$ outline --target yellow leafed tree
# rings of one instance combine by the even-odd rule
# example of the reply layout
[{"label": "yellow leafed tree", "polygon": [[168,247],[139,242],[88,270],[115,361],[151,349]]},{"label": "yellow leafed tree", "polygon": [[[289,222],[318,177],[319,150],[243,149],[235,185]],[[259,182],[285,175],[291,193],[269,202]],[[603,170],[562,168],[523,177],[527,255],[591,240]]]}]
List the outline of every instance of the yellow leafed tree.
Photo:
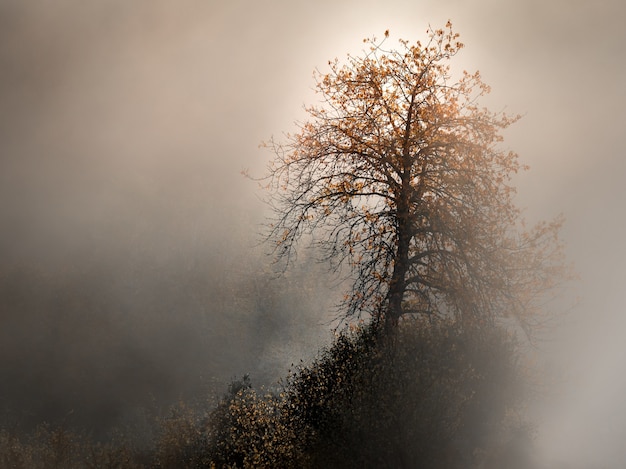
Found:
[{"label": "yellow leafed tree", "polygon": [[515,153],[500,149],[501,131],[518,119],[480,107],[479,99],[489,91],[478,73],[464,72],[454,79],[448,64],[463,46],[449,21],[443,29],[429,29],[427,43],[399,41],[399,50],[386,50],[387,31],[383,40],[369,39],[363,56],[348,56],[346,62],[330,61],[328,73],[316,75],[321,104],[307,108],[309,118],[294,135],[287,135],[283,141],[272,139],[266,145],[276,154],[269,167],[271,202],[275,215],[270,232],[279,258],[289,259],[302,236],[314,233],[333,269],[349,266],[353,287],[345,297],[344,312],[347,318],[368,314],[392,327],[406,314],[456,318],[475,325],[502,316],[516,317],[529,330],[539,317],[541,296],[554,286],[564,272],[558,235],[560,220],[539,225],[525,232],[520,211],[514,203],[511,176],[522,168]]}]

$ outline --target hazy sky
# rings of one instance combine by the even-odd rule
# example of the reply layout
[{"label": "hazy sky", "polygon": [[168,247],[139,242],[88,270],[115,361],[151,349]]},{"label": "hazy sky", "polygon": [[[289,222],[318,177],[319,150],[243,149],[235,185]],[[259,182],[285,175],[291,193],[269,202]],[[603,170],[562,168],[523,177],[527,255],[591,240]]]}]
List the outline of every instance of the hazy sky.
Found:
[{"label": "hazy sky", "polygon": [[302,116],[302,105],[314,100],[312,70],[323,69],[329,59],[361,51],[361,39],[391,30],[391,39],[423,40],[428,23],[438,28],[450,18],[466,46],[455,62],[458,68],[479,69],[492,90],[489,106],[525,115],[507,134],[506,144],[533,168],[519,178],[519,200],[530,219],[566,216],[564,232],[569,255],[582,277],[575,291],[582,299],[554,340],[559,350],[551,359],[568,380],[543,412],[540,440],[552,457],[600,461],[626,461],[626,402],[626,346],[622,336],[626,327],[624,289],[626,217],[626,156],[622,150],[626,113],[626,28],[626,5],[620,0],[430,0],[338,1],[136,0],[80,1],[0,0],[0,256],[10,263],[55,262],[68,257],[94,262],[111,253],[141,252],[184,256],[234,237],[248,244],[254,233],[241,233],[263,219],[257,186],[239,174],[244,168],[260,175],[270,155],[257,148],[262,139],[293,129],[292,122]]}]

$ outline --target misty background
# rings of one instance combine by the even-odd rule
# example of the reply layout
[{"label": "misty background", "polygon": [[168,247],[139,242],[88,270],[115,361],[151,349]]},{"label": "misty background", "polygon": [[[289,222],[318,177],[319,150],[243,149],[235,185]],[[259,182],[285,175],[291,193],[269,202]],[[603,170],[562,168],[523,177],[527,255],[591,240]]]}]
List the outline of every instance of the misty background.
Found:
[{"label": "misty background", "polygon": [[619,0],[477,1],[231,1],[209,0],[157,1],[0,0],[0,415],[5,422],[26,427],[44,420],[87,427],[97,434],[136,418],[139,407],[167,407],[180,398],[197,399],[222,390],[230,379],[250,372],[253,382],[270,384],[285,374],[291,363],[311,356],[330,338],[335,279],[303,255],[285,278],[277,279],[260,239],[267,211],[259,184],[240,175],[244,169],[259,177],[272,155],[257,147],[262,140],[294,129],[293,121],[304,118],[303,104],[314,103],[312,71],[349,52],[360,54],[363,38],[391,31],[390,41],[424,39],[428,24],[438,28],[450,18],[466,46],[452,64],[455,69],[479,70],[493,90],[485,105],[525,116],[505,133],[505,143],[532,169],[518,177],[518,201],[530,221],[566,215],[563,237],[580,278],[555,310],[576,302],[536,352],[555,380],[532,411],[538,426],[537,441],[546,459],[614,467],[626,459],[626,355],[624,305],[626,163],[622,143],[626,121],[625,9]]}]

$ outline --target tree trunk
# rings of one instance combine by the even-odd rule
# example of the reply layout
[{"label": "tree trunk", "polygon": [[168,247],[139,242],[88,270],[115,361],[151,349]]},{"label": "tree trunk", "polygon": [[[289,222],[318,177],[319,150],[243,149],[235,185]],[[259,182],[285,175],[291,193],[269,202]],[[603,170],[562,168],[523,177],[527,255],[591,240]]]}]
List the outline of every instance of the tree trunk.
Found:
[{"label": "tree trunk", "polygon": [[395,327],[403,313],[403,309],[402,304],[406,289],[406,276],[409,265],[409,249],[411,237],[411,229],[409,203],[410,184],[408,178],[403,183],[402,192],[398,198],[397,207],[397,244],[394,261],[394,267],[390,284],[387,296],[387,309],[385,317],[385,322],[387,329],[391,329]]}]

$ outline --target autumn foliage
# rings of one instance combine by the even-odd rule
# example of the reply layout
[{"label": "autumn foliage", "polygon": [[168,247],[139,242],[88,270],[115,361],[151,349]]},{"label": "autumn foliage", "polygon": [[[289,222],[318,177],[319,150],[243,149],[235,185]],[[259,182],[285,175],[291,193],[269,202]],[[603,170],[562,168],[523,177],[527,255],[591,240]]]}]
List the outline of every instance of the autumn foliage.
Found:
[{"label": "autumn foliage", "polygon": [[348,318],[366,313],[395,325],[404,314],[455,317],[475,323],[501,316],[515,317],[523,326],[533,325],[539,312],[539,298],[559,280],[561,260],[557,235],[560,221],[543,224],[524,232],[520,211],[513,202],[512,175],[522,168],[515,153],[500,149],[501,131],[517,120],[516,116],[492,112],[479,106],[479,99],[490,91],[477,72],[452,75],[449,62],[463,47],[449,22],[444,29],[430,30],[428,43],[400,41],[400,50],[386,50],[386,41],[365,40],[369,47],[362,56],[348,56],[346,62],[330,61],[328,72],[317,74],[317,90],[322,103],[307,108],[309,120],[299,125],[299,132],[267,143],[276,156],[269,166],[271,201],[275,214],[269,237],[274,241],[278,258],[289,259],[302,236],[311,235],[336,270],[348,267],[353,285],[345,298],[342,310]]},{"label": "autumn foliage", "polygon": [[468,334],[457,322],[449,320],[433,323],[418,319],[421,323],[404,322],[392,337],[381,333],[376,326],[364,326],[344,333],[310,365],[300,367],[291,377],[285,391],[287,421],[297,423],[300,444],[308,467],[343,468],[386,467],[456,468],[489,467],[489,459],[513,442],[513,433],[524,428],[521,422],[509,419],[509,412],[519,410],[524,396],[520,365],[516,360],[514,340],[501,329],[490,328],[479,334]]},{"label": "autumn foliage", "polygon": [[[155,419],[154,438],[145,446],[96,444],[62,429],[41,428],[33,435],[20,436],[0,430],[0,464],[7,467],[250,468],[384,468],[461,469],[532,468],[529,453],[530,432],[523,417],[525,367],[514,330],[503,317],[511,317],[530,334],[542,319],[544,297],[565,275],[558,234],[560,221],[541,223],[527,231],[515,202],[511,177],[522,168],[515,153],[501,149],[502,132],[518,118],[480,108],[479,101],[489,90],[478,73],[452,74],[449,63],[462,47],[449,22],[444,29],[430,29],[427,43],[400,41],[400,50],[386,49],[387,33],[382,41],[371,39],[363,56],[329,62],[329,71],[316,75],[321,104],[307,108],[309,120],[301,124],[298,133],[267,143],[275,154],[267,175],[275,217],[269,231],[279,259],[290,261],[301,238],[310,236],[336,271],[347,269],[351,285],[341,311],[348,320],[364,315],[373,320],[351,321],[313,361],[296,365],[282,382],[270,390],[254,389],[248,377],[233,382],[218,404],[202,414],[181,403],[168,416]],[[275,305],[265,287],[263,291],[269,318]]]},{"label": "autumn foliage", "polygon": [[314,362],[296,367],[277,391],[261,393],[254,389],[246,378],[234,382],[218,407],[190,433],[187,428],[189,420],[177,421],[164,449],[169,450],[168,457],[160,458],[160,467],[296,468],[441,468],[449,469],[521,467],[518,454],[515,461],[507,459],[508,451],[529,435],[524,422],[513,417],[523,404],[524,390],[513,338],[499,328],[483,329],[480,334],[468,334],[456,321],[447,320],[434,323],[413,324],[404,321],[393,336],[382,334],[376,325],[363,325],[341,333],[330,347],[323,349]]}]

